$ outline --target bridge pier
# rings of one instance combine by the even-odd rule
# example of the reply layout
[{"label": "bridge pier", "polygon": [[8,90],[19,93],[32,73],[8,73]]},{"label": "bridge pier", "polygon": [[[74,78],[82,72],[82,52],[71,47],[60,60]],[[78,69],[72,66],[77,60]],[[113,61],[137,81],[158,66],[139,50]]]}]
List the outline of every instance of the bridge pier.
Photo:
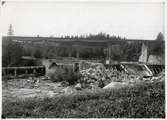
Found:
[{"label": "bridge pier", "polygon": [[28,70],[26,68],[25,73],[26,74],[28,74]]},{"label": "bridge pier", "polygon": [[17,69],[14,69],[14,76],[17,76]]},{"label": "bridge pier", "polygon": [[69,47],[68,52],[68,57],[72,57],[72,47]]},{"label": "bridge pier", "polygon": [[33,74],[36,74],[36,69],[33,69]]},{"label": "bridge pier", "polygon": [[105,64],[110,64],[111,62],[111,49],[112,45],[110,43],[107,48],[107,53],[106,51],[107,55],[107,59],[109,61]]},{"label": "bridge pier", "polygon": [[108,52],[109,56],[108,54],[109,60],[109,65],[111,62],[111,45],[109,43]]},{"label": "bridge pier", "polygon": [[142,45],[141,54],[139,58],[139,62],[147,63],[148,57],[148,44],[143,42]]},{"label": "bridge pier", "polygon": [[79,59],[79,53],[80,55],[79,51],[79,47],[77,47],[76,54],[77,59]]},{"label": "bridge pier", "polygon": [[72,52],[70,50],[68,53],[68,57],[72,57]]}]

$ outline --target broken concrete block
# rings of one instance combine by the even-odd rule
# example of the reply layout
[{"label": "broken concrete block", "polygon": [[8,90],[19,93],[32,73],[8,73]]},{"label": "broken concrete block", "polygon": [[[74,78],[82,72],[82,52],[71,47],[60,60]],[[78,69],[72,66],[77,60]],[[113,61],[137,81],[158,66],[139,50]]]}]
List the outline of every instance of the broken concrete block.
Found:
[{"label": "broken concrete block", "polygon": [[110,83],[104,87],[102,88],[105,89],[111,89],[124,87],[128,85],[127,83],[123,82],[112,82]]},{"label": "broken concrete block", "polygon": [[81,90],[82,88],[81,84],[79,83],[75,85],[75,89],[77,90]]}]

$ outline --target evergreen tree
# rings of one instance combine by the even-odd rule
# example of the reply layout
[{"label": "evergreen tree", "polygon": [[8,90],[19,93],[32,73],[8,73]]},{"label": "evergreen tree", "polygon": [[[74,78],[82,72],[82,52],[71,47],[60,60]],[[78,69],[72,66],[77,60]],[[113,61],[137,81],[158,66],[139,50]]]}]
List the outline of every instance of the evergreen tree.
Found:
[{"label": "evergreen tree", "polygon": [[9,36],[12,36],[14,31],[13,30],[12,24],[10,24],[8,31],[8,37],[4,38],[2,41],[2,65],[3,67],[12,66],[16,66],[18,65],[21,58],[23,49],[19,43],[15,41],[12,41],[12,38]]},{"label": "evergreen tree", "polygon": [[14,32],[12,24],[10,24],[9,27],[7,35],[10,36],[11,36],[15,33]]},{"label": "evergreen tree", "polygon": [[156,40],[162,40],[160,41],[164,40],[164,37],[162,33],[160,32],[157,36]]}]

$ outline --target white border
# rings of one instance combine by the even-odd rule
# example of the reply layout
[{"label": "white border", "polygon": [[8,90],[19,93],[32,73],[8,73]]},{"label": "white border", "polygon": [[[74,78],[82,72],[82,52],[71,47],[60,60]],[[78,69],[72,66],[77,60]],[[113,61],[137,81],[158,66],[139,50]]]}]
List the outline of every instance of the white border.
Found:
[{"label": "white border", "polygon": [[[4,1],[9,2],[106,2],[121,3],[162,3],[163,1],[164,5],[164,33],[165,39],[166,41],[167,35],[167,1],[165,0],[1,0],[0,2]],[[2,49],[0,49],[0,55],[1,53],[0,61],[0,65],[2,69]],[[2,91],[2,80],[2,76],[0,75],[0,79],[1,79],[0,83],[1,91]],[[166,47],[165,48],[165,63],[166,63],[167,57],[167,51],[166,52]],[[2,92],[1,93],[0,92],[1,97],[0,102],[1,100],[0,109],[1,107],[2,108]],[[165,104],[165,110],[166,112],[167,110],[167,105]],[[0,73],[1,75],[2,74],[2,70],[0,68]],[[128,118],[120,118],[118,119],[122,119],[124,120]],[[166,80],[166,73],[167,73],[165,70],[165,78]],[[167,99],[165,99],[165,102],[166,104],[167,103]],[[2,36],[0,32],[0,36],[2,40]],[[167,82],[165,82],[165,86],[167,86]],[[2,109],[1,109],[0,113],[1,116],[2,110]],[[0,47],[2,45],[1,41],[0,43]],[[165,42],[165,46],[166,46],[167,46],[167,43]],[[166,64],[165,65],[165,69],[167,68]],[[117,119],[115,118],[109,118],[112,119]],[[1,3],[0,5],[0,10],[1,8]],[[37,119],[33,119],[31,120],[35,120]],[[158,119],[153,118],[156,120]],[[90,119],[95,119],[93,118],[92,118]],[[57,119],[61,119],[59,118],[58,118]],[[1,22],[0,24],[2,24]],[[55,119],[57,118],[53,118]],[[138,119],[137,117],[136,119]],[[20,120],[19,118],[18,120]],[[103,120],[105,120],[104,118]],[[0,11],[1,12],[1,9]],[[1,16],[1,13],[0,14]],[[166,89],[165,90],[166,92]]]}]

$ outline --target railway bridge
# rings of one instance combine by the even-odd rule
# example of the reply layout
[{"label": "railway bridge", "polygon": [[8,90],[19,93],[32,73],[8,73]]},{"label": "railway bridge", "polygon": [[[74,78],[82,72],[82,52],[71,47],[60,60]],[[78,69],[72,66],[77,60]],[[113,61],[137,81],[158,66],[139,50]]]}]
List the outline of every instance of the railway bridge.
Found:
[{"label": "railway bridge", "polygon": [[139,62],[146,63],[147,63],[148,57],[148,50],[150,45],[152,44],[156,44],[160,42],[163,42],[164,44],[164,41],[153,40],[149,40],[133,39],[118,40],[108,39],[102,39],[104,40],[99,39],[95,39],[79,38],[67,38],[49,37],[34,37],[16,36],[3,36],[3,40],[10,39],[15,42],[18,42],[23,45],[28,44],[33,46],[34,45],[52,46],[68,47],[69,48],[69,52],[68,54],[70,58],[71,54],[71,48],[75,48],[77,52],[76,53],[77,58],[81,57],[80,56],[80,53],[79,48],[91,48],[95,47],[100,48],[107,48],[107,58],[110,64],[111,62],[111,49],[112,45],[116,45],[122,43],[131,43],[133,42],[142,43],[142,45],[141,54],[139,58]]}]

